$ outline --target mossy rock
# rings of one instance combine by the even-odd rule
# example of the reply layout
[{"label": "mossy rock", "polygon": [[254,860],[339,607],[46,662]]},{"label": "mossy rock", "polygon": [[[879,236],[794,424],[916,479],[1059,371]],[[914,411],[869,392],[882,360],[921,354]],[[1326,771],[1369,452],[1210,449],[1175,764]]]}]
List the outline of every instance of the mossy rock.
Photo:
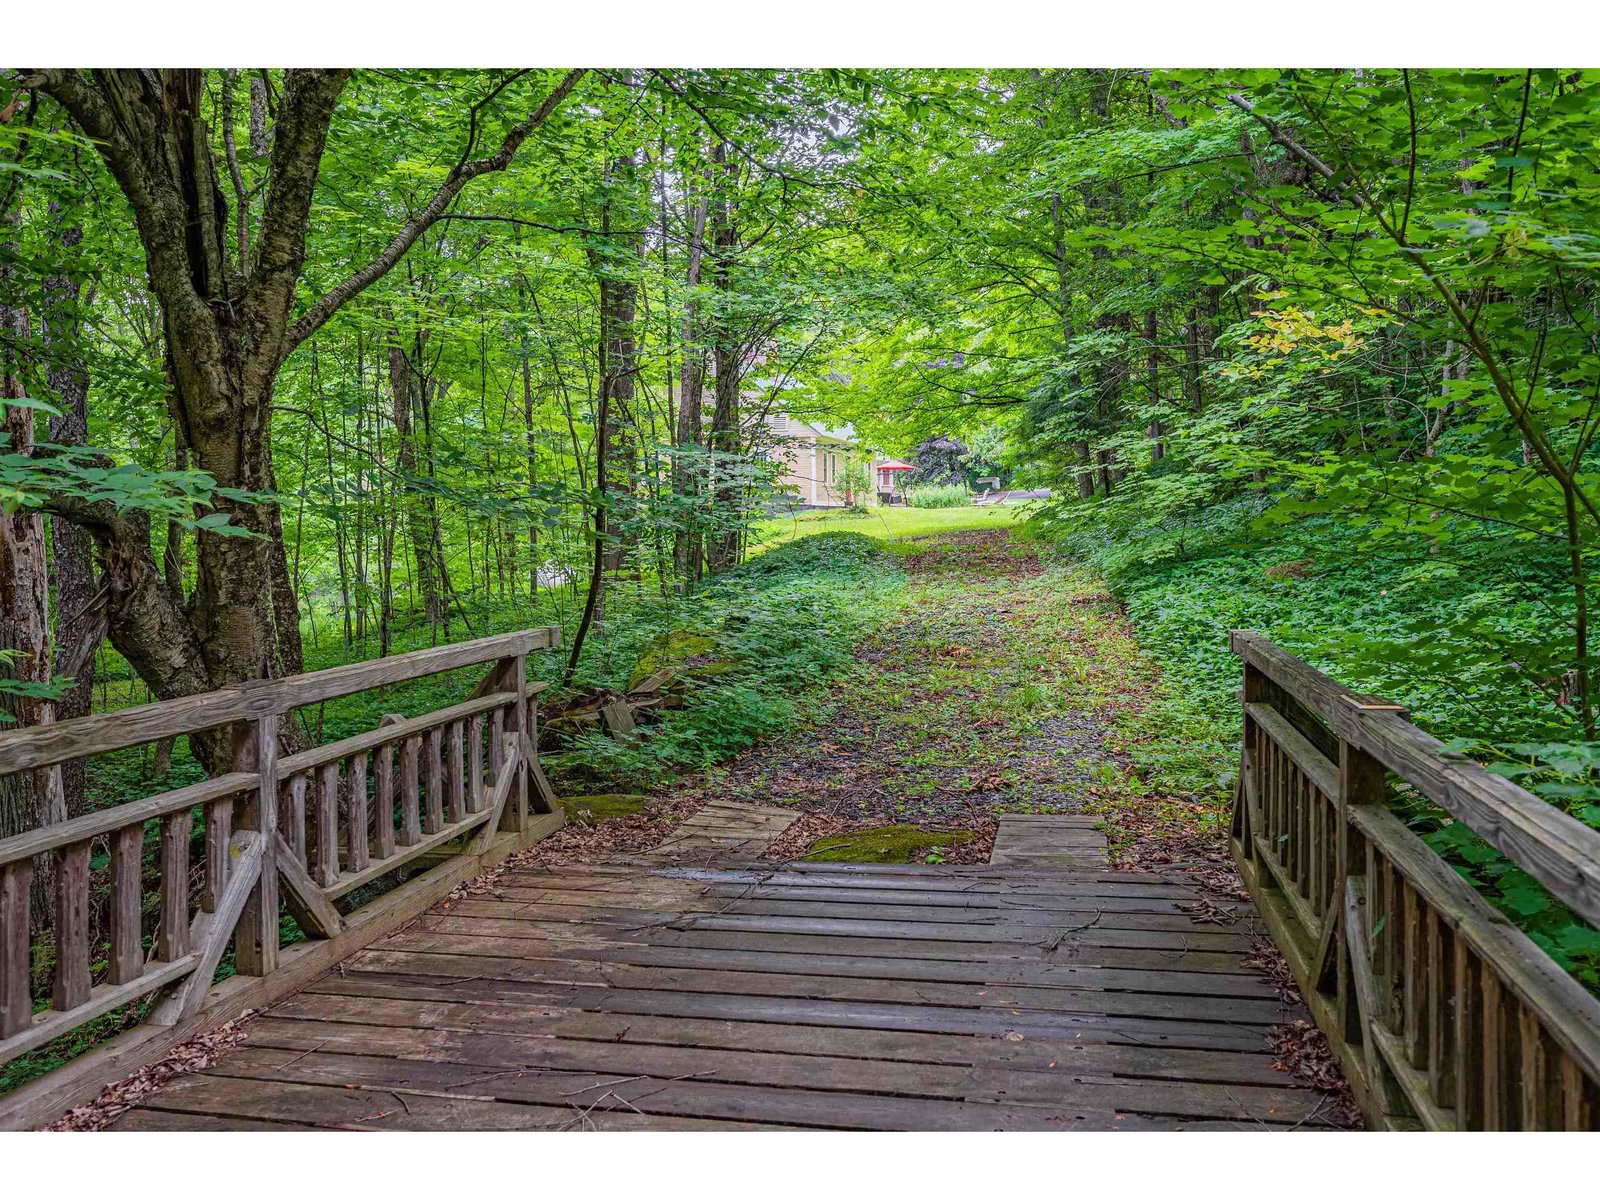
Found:
[{"label": "mossy rock", "polygon": [[648,643],[629,677],[627,690],[634,690],[659,671],[671,668],[683,674],[703,678],[712,678],[738,668],[738,658],[722,652],[715,636],[684,629],[674,629],[658,635]]},{"label": "mossy rock", "polygon": [[925,854],[937,847],[949,848],[970,841],[973,835],[972,830],[952,829],[939,830],[913,825],[891,825],[827,837],[812,844],[803,857],[803,861],[877,863],[905,863],[920,862]]},{"label": "mossy rock", "polygon": [[642,811],[648,803],[649,797],[641,794],[607,793],[601,794],[561,797],[561,803],[569,818],[589,824],[610,818],[630,815]]}]

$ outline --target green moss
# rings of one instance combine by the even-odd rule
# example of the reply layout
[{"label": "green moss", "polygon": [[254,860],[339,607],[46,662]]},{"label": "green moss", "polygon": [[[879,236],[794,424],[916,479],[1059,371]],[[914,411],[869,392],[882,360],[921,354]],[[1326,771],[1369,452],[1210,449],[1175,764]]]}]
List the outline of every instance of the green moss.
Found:
[{"label": "green moss", "polygon": [[927,853],[937,847],[947,848],[967,842],[973,836],[970,830],[931,829],[914,825],[892,825],[824,838],[814,843],[803,857],[805,861],[883,863],[901,863],[920,862]]},{"label": "green moss", "polygon": [[720,651],[718,641],[714,636],[683,629],[673,629],[658,635],[648,643],[629,677],[627,688],[633,690],[658,671],[668,668],[678,668],[697,677],[715,677],[738,667],[737,659]]},{"label": "green moss", "polygon": [[570,819],[590,824],[610,818],[629,815],[642,811],[648,802],[649,797],[641,794],[606,793],[602,794],[562,797],[561,802]]}]

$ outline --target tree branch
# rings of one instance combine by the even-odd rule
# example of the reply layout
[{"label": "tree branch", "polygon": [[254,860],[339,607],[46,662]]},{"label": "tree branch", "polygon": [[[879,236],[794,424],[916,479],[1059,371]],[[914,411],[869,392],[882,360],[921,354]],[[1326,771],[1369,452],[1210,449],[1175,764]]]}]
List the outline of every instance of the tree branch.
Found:
[{"label": "tree branch", "polygon": [[283,357],[315,332],[346,302],[383,277],[427,230],[443,216],[446,208],[469,182],[481,175],[505,170],[530,134],[548,119],[584,75],[587,69],[575,69],[568,72],[534,112],[508,132],[498,151],[489,157],[457,163],[424,209],[409,221],[371,262],[351,275],[315,302],[289,330],[285,338]]}]

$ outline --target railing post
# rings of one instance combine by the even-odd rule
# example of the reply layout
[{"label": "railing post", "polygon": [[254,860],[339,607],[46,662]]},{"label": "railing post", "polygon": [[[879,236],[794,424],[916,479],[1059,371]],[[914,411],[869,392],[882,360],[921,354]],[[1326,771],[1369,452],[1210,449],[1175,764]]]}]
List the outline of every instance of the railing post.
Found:
[{"label": "railing post", "polygon": [[236,749],[235,769],[253,771],[260,777],[256,790],[242,805],[238,827],[257,832],[263,845],[259,879],[246,902],[235,932],[235,962],[239,975],[266,976],[277,969],[279,948],[279,920],[277,838],[277,800],[278,784],[277,757],[279,716],[271,713],[246,725]]}]

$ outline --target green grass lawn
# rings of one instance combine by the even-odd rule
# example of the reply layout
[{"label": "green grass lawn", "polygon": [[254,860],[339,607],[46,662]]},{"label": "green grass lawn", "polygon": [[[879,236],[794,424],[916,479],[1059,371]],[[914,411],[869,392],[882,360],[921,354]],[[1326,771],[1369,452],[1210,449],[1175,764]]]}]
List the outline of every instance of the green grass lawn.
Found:
[{"label": "green grass lawn", "polygon": [[1027,517],[1033,505],[970,506],[940,509],[878,506],[860,514],[837,510],[811,511],[765,522],[757,526],[752,537],[752,553],[757,553],[799,538],[833,531],[852,532],[886,541],[899,540],[968,529],[1008,528]]}]

